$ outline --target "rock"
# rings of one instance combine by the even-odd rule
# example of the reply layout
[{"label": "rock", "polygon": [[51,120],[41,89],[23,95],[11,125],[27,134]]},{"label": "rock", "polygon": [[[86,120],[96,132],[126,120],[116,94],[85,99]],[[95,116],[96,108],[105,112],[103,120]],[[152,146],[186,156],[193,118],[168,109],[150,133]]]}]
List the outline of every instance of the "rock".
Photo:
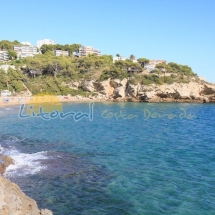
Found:
[{"label": "rock", "polygon": [[127,79],[119,80],[121,79],[116,79],[110,80],[100,82],[98,81],[85,81],[81,84],[83,89],[89,92],[96,92],[100,95],[105,95],[103,96],[96,96],[103,100],[112,99],[118,101],[135,101],[160,102],[215,102],[215,85],[210,84],[205,82],[197,82],[196,78],[195,81],[187,83],[180,83],[166,84],[160,85],[152,84],[148,86],[139,84],[135,85],[130,84]]},{"label": "rock", "polygon": [[203,101],[204,103],[208,103],[209,102],[209,98],[205,96],[204,98],[203,96]]},{"label": "rock", "polygon": [[106,100],[108,98],[106,96],[102,94],[98,94],[96,97],[96,99],[101,100]]},{"label": "rock", "polygon": [[0,154],[0,174],[3,174],[8,166],[12,164],[14,164],[14,163],[13,159],[8,156],[5,156]]},{"label": "rock", "polygon": [[126,94],[126,89],[128,80],[126,79],[124,79],[121,81],[117,79],[112,81],[111,80],[110,84],[113,88],[114,86],[113,97],[115,99],[120,98],[124,99],[122,98],[125,98]]},{"label": "rock", "polygon": [[80,86],[79,82],[73,82],[70,84],[70,88],[74,90],[78,90],[79,86]]},{"label": "rock", "polygon": [[138,92],[138,91],[140,87],[141,86],[137,85],[128,84],[126,91],[127,96],[131,96],[132,97],[137,98]]},{"label": "rock", "polygon": [[78,95],[76,95],[76,98],[79,100],[83,100],[83,97]]},{"label": "rock", "polygon": [[96,89],[96,91],[102,94],[103,94],[108,98],[113,95],[114,89],[115,88],[111,86],[110,81],[111,80],[105,80],[107,81],[103,81],[98,83],[94,83],[94,85]]},{"label": "rock", "polygon": [[52,212],[46,209],[42,209],[40,213],[42,215],[52,215]]},{"label": "rock", "polygon": [[52,212],[46,209],[44,210],[39,210],[37,206],[37,203],[32,199],[25,195],[17,185],[13,183],[1,176],[0,177],[0,214],[3,215],[52,215]]},{"label": "rock", "polygon": [[193,102],[195,100],[198,102],[202,101],[203,103],[203,98],[201,95],[201,93],[204,88],[204,86],[195,82],[191,82],[187,84],[172,83],[174,84],[169,85],[165,84],[161,85],[155,85],[145,86],[141,85],[138,92],[138,97],[139,95],[140,100],[144,101],[155,102],[159,101],[172,102],[178,101],[185,102],[189,101]]},{"label": "rock", "polygon": [[204,85],[204,87],[200,93],[204,95],[211,95],[215,94],[215,86]]},{"label": "rock", "polygon": [[72,87],[74,87],[78,88],[80,84],[78,83],[80,82],[74,82],[70,85],[72,85]]},{"label": "rock", "polygon": [[94,84],[92,84],[96,81],[92,80],[89,80],[91,81],[83,81],[82,84],[82,89],[89,92],[94,92],[95,91]]}]

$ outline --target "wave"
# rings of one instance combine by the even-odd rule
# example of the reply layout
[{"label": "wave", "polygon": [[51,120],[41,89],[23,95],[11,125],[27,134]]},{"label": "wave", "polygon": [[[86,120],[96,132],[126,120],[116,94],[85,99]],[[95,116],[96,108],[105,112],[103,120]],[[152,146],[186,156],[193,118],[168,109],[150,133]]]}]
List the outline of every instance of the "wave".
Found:
[{"label": "wave", "polygon": [[0,154],[3,154],[4,149],[0,144]]},{"label": "wave", "polygon": [[13,110],[15,109],[11,108],[7,107],[9,108],[4,108],[4,110]]},{"label": "wave", "polygon": [[7,168],[5,173],[4,174],[5,177],[9,178],[15,176],[19,176],[32,175],[37,173],[42,170],[46,169],[46,166],[42,165],[42,161],[46,159],[48,159],[47,152],[48,151],[43,151],[35,153],[30,154],[26,153],[22,153],[12,146],[4,147],[0,145],[0,153],[6,155],[10,157],[14,160],[14,165],[11,165]]}]

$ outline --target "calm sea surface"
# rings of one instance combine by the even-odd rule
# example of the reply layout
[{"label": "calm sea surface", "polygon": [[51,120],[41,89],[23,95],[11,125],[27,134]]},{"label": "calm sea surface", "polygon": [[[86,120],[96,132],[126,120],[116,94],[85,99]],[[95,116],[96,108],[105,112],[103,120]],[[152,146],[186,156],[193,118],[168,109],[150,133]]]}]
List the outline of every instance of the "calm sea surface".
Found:
[{"label": "calm sea surface", "polygon": [[36,200],[40,208],[47,208],[53,211],[55,215],[135,215],[158,215],[162,214],[169,215],[215,215],[215,104],[182,104],[114,103],[95,103],[92,111],[88,103],[75,104],[64,104],[64,113],[76,113],[81,112],[90,115],[90,109],[93,114],[93,121],[88,118],[83,118],[76,122],[73,116],[62,119],[58,118],[47,120],[35,117],[22,119],[18,117],[19,107],[0,108],[0,152],[11,156],[15,160],[16,164],[8,169],[5,176],[19,185],[25,193]]}]

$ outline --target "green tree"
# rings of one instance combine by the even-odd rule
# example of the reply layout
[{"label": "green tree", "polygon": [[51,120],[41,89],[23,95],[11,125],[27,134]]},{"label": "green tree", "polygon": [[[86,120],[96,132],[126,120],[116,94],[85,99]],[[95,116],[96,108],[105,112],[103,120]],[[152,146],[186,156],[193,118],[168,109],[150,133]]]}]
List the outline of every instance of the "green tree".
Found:
[{"label": "green tree", "polygon": [[139,64],[140,64],[143,69],[144,67],[144,66],[150,62],[150,60],[146,58],[141,58],[137,59],[137,60]]},{"label": "green tree", "polygon": [[136,59],[135,56],[136,55],[131,54],[129,59],[133,61],[134,60]]},{"label": "green tree", "polygon": [[0,49],[5,50],[13,50],[14,49],[14,45],[19,45],[20,44],[17,40],[13,40],[15,41],[13,42],[7,40],[4,40],[0,41]]},{"label": "green tree", "polygon": [[8,51],[9,55],[9,59],[12,60],[17,59],[17,53],[13,50],[9,49]]}]

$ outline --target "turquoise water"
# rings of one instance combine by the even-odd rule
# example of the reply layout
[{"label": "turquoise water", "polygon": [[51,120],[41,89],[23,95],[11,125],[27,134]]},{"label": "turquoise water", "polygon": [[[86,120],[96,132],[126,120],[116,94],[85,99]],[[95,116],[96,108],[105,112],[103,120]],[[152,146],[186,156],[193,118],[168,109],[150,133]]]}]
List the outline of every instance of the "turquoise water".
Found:
[{"label": "turquoise water", "polygon": [[[85,118],[77,122],[71,117],[63,120],[58,118],[48,121],[37,118],[22,119],[18,118],[19,107],[5,108],[0,108],[0,151],[13,157],[16,161],[16,165],[8,169],[5,176],[18,184],[25,193],[36,200],[40,208],[47,208],[53,211],[55,215],[73,215],[77,214],[90,215],[104,214],[113,215],[137,215],[181,214],[186,215],[215,215],[215,104],[182,104],[116,103],[94,103],[93,120]],[[89,112],[89,103],[82,104],[64,104],[64,112],[75,111]],[[119,117],[120,110],[123,116]]]}]

